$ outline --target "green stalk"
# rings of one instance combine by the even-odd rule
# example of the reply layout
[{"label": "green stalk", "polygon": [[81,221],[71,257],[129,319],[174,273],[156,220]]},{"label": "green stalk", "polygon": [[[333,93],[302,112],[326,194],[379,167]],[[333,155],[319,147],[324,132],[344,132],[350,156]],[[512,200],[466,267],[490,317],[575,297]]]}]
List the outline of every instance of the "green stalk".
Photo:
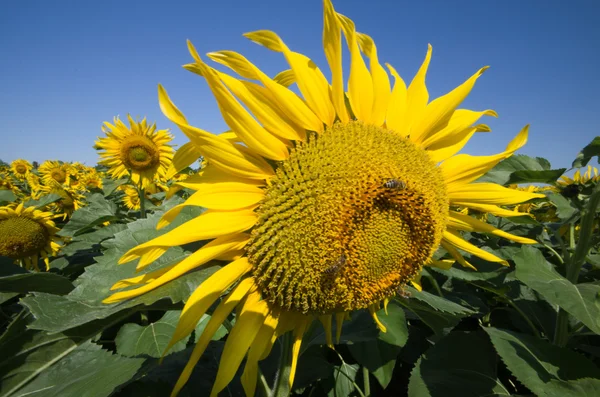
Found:
[{"label": "green stalk", "polygon": [[370,375],[369,371],[366,366],[365,368],[363,365],[362,369],[363,375],[363,379],[364,391],[365,397],[369,397],[370,395],[370,381],[369,377]]},{"label": "green stalk", "polygon": [[292,391],[289,383],[293,354],[294,337],[292,332],[286,332],[281,339],[281,352],[279,362],[279,366],[274,383],[271,396],[274,397],[288,397]]},{"label": "green stalk", "polygon": [[[568,313],[559,307],[555,327],[555,333],[553,343],[558,346],[562,347],[566,346],[569,338],[568,321]],[[566,262],[566,271],[567,279],[572,274],[573,262],[573,255],[572,253],[575,248],[575,227],[574,223],[571,223],[569,229],[569,245],[571,254],[570,255]]]},{"label": "green stalk", "polygon": [[138,193],[140,200],[140,219],[145,219],[146,217],[146,212],[145,193],[145,189],[140,186],[138,189]]}]

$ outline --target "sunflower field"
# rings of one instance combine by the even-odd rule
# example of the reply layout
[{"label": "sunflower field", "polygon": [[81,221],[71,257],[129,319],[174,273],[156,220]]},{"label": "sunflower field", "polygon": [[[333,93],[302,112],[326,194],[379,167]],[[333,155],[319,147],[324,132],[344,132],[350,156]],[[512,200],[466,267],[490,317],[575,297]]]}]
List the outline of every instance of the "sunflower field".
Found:
[{"label": "sunflower field", "polygon": [[[527,125],[497,154],[479,157],[461,152],[473,135],[491,130],[481,118],[498,116],[494,110],[475,111],[459,107],[487,68],[483,67],[444,96],[430,100],[425,80],[433,49],[430,45],[420,68],[408,85],[390,64],[380,64],[374,41],[324,0],[323,44],[331,76],[330,81],[307,56],[289,49],[276,33],[264,30],[244,34],[250,40],[283,55],[290,68],[270,78],[238,52],[210,52],[206,58],[231,70],[230,74],[211,67],[188,41],[191,62],[183,67],[206,81],[230,130],[216,135],[190,124],[162,86],[157,87],[160,110],[174,125],[162,126],[129,116],[105,122],[93,146],[99,155],[97,166],[53,160],[38,163],[24,159],[0,163],[0,397],[287,396],[406,396],[413,397],[484,396],[600,396],[600,175],[592,163],[600,158],[600,136],[581,143],[582,151],[573,154],[572,168],[554,168],[547,159],[518,154],[530,134]],[[346,45],[350,56],[347,74],[342,71],[342,47]],[[177,148],[172,144],[173,134],[183,134],[188,142]]]}]

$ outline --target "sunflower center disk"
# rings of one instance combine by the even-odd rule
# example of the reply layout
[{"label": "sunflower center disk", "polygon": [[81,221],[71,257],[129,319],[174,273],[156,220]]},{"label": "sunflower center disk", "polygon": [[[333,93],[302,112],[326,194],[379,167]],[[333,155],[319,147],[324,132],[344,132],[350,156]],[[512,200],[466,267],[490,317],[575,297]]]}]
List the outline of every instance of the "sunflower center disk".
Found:
[{"label": "sunflower center disk", "polygon": [[140,136],[136,136],[130,138],[121,145],[121,159],[127,168],[137,171],[142,171],[151,169],[159,165],[160,159],[160,154],[155,144],[148,138]]},{"label": "sunflower center disk", "polygon": [[66,180],[66,173],[63,171],[59,169],[58,169],[51,171],[51,177],[56,181],[61,184],[63,184]]},{"label": "sunflower center disk", "polygon": [[266,192],[265,198],[258,211],[259,218],[246,252],[254,268],[254,276],[264,298],[280,307],[305,313],[326,314],[363,308],[392,295],[416,275],[438,246],[445,226],[448,207],[445,184],[439,170],[424,150],[389,130],[356,122],[336,125],[293,150],[289,159],[282,163]]},{"label": "sunflower center disk", "polygon": [[12,217],[0,221],[0,256],[4,256],[16,259],[24,258],[39,253],[47,244],[50,236],[44,226],[33,220],[25,217]]},{"label": "sunflower center disk", "polygon": [[17,165],[16,168],[17,173],[22,174],[26,174],[27,170],[27,168],[23,165]]}]

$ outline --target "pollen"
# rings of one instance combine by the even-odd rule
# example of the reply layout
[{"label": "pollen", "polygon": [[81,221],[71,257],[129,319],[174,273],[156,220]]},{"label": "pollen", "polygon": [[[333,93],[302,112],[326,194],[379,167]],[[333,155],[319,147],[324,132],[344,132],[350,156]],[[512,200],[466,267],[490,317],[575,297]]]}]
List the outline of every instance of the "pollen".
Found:
[{"label": "pollen", "polygon": [[266,191],[265,198],[258,209],[259,218],[246,252],[253,267],[253,272],[263,298],[282,308],[303,313],[326,314],[365,308],[395,294],[417,274],[439,245],[446,223],[448,204],[443,176],[426,152],[403,137],[389,130],[354,121],[344,124],[338,123],[321,134],[309,137],[308,141],[297,146],[286,161],[282,162]]},{"label": "pollen", "polygon": [[45,227],[34,220],[27,217],[19,216],[4,219],[0,219],[0,256],[4,256],[15,259],[22,259],[37,254],[45,248],[50,238],[48,233]]}]

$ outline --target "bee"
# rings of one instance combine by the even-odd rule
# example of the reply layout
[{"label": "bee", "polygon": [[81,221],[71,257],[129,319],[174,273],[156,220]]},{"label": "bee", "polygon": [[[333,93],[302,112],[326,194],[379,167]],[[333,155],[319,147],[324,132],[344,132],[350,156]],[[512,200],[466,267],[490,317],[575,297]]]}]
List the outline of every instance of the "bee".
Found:
[{"label": "bee", "polygon": [[403,288],[403,286],[399,286],[397,290],[397,294],[399,297],[407,299],[411,297],[411,293]]},{"label": "bee", "polygon": [[406,188],[407,186],[405,182],[401,180],[397,179],[391,179],[387,181],[383,185],[385,188],[402,190]]},{"label": "bee", "polygon": [[343,254],[338,257],[338,258],[334,263],[323,271],[324,274],[329,275],[334,275],[338,273],[346,263],[346,258],[344,254]]}]

